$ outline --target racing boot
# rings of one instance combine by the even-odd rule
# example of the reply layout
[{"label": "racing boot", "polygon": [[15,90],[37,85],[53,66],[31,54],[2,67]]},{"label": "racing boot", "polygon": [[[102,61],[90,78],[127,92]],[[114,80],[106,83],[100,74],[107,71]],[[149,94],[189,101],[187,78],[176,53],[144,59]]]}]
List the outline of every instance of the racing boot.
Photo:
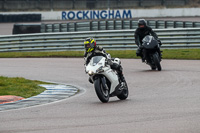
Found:
[{"label": "racing boot", "polygon": [[141,57],[143,63],[144,61],[145,63],[145,60],[142,53],[142,47],[138,47],[137,52],[136,50],[136,55]]},{"label": "racing boot", "polygon": [[141,57],[142,62],[145,62],[144,56],[142,54]]},{"label": "racing boot", "polygon": [[123,73],[119,73],[120,85],[120,90],[123,90],[125,86],[125,81],[126,83]]},{"label": "racing boot", "polygon": [[90,76],[88,80],[92,85],[93,83],[93,82]]},{"label": "racing boot", "polygon": [[142,54],[142,49],[139,47],[136,52],[137,57],[138,56],[141,56]]},{"label": "racing boot", "polygon": [[158,53],[160,57],[160,61],[162,61],[162,52],[164,52],[159,49],[161,48],[158,48]]}]

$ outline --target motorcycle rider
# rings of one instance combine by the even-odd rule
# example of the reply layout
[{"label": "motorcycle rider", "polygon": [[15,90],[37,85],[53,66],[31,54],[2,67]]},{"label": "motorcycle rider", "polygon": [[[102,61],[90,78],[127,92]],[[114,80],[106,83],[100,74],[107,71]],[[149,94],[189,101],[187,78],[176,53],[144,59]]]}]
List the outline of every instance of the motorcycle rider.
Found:
[{"label": "motorcycle rider", "polygon": [[[142,50],[142,42],[143,38],[147,35],[151,35],[152,36],[158,41],[159,45],[162,45],[160,40],[158,38],[157,34],[153,31],[151,27],[147,26],[147,23],[145,19],[139,19],[138,22],[138,27],[135,32],[135,42],[138,47],[137,52],[136,50],[136,55],[139,56],[141,56],[142,60],[143,63],[145,60],[143,57]],[[158,47],[158,52],[161,58],[161,56],[160,47],[159,49]]]},{"label": "motorcycle rider", "polygon": [[[86,38],[84,41],[85,51],[84,57],[85,61],[85,65],[87,65],[90,61],[92,57],[97,56],[103,56],[107,59],[110,59],[109,54],[105,52],[106,51],[102,48],[104,47],[98,46],[96,44],[96,40],[94,38],[88,37],[90,38]],[[121,88],[125,85],[125,79],[123,75],[122,68],[122,66],[116,63],[112,62],[110,66],[112,68],[110,69],[116,70],[116,71],[118,74],[120,80]],[[90,78],[89,81],[91,82]]]}]

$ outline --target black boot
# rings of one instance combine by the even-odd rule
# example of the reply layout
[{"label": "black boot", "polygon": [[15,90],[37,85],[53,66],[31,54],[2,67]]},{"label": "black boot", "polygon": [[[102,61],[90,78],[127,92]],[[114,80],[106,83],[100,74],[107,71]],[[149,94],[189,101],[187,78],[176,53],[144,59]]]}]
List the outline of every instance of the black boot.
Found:
[{"label": "black boot", "polygon": [[126,83],[124,75],[121,73],[119,73],[120,85],[120,90],[122,90],[125,86],[125,81]]},{"label": "black boot", "polygon": [[136,52],[137,57],[138,56],[141,56],[142,54],[142,49],[139,47]]},{"label": "black boot", "polygon": [[93,82],[90,76],[88,80],[92,85],[93,83]]},{"label": "black boot", "polygon": [[142,63],[143,62],[145,62],[145,60],[143,56],[141,56]]},{"label": "black boot", "polygon": [[122,73],[118,73],[119,75],[120,82],[125,82],[125,79],[123,74]]},{"label": "black boot", "polygon": [[161,48],[158,48],[158,53],[160,58],[160,62],[162,59],[162,52],[164,52],[159,49]]}]

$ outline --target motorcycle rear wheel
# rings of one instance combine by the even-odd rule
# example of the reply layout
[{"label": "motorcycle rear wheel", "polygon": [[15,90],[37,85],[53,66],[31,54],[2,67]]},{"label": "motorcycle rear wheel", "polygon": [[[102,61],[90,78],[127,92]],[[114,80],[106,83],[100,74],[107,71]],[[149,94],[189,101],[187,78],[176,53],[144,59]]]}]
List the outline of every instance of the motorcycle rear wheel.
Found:
[{"label": "motorcycle rear wheel", "polygon": [[153,59],[156,66],[159,72],[160,71],[162,70],[159,57],[158,54],[159,53],[155,53],[154,55],[153,53]]},{"label": "motorcycle rear wheel", "polygon": [[102,83],[100,78],[97,78],[94,82],[94,87],[97,95],[101,102],[106,103],[109,101],[109,90],[103,87]]}]

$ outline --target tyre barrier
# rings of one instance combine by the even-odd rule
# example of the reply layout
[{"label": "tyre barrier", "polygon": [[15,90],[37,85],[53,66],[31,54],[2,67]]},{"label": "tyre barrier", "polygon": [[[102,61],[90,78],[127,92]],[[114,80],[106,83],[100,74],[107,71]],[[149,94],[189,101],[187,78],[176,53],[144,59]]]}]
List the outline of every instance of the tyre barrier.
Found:
[{"label": "tyre barrier", "polygon": [[41,14],[8,14],[10,15],[6,14],[0,14],[0,23],[13,22],[40,22],[41,20]]},{"label": "tyre barrier", "polygon": [[15,34],[23,34],[36,33],[40,33],[41,31],[41,24],[14,24],[12,33]]}]

